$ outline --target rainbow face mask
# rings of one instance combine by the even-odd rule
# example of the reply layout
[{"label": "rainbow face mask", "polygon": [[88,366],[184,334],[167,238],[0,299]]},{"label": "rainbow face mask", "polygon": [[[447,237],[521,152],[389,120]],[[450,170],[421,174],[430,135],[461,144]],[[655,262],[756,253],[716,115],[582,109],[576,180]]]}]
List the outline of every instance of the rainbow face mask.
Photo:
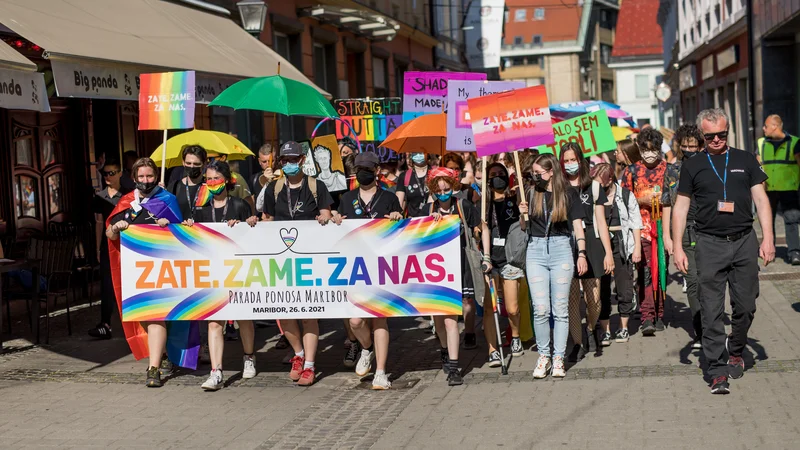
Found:
[{"label": "rainbow face mask", "polygon": [[205,184],[208,186],[208,190],[214,195],[218,195],[223,192],[226,186],[226,183],[224,179],[220,180],[215,180],[209,181]]}]

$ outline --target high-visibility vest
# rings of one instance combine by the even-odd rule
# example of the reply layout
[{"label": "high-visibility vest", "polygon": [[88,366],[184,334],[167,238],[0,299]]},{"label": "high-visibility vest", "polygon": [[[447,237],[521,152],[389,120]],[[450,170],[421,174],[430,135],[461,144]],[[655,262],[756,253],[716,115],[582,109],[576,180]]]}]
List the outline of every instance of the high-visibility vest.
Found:
[{"label": "high-visibility vest", "polygon": [[776,149],[772,143],[762,138],[758,139],[758,144],[759,154],[764,171],[768,177],[766,184],[766,191],[796,191],[800,186],[800,169],[794,156],[794,150],[797,143],[800,138],[786,134],[791,139],[783,141]]}]

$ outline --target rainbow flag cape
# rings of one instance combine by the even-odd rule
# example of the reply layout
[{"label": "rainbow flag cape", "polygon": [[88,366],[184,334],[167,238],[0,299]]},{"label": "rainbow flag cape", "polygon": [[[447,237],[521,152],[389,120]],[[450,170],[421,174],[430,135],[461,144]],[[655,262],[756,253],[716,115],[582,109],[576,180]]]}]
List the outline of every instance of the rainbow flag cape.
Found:
[{"label": "rainbow flag cape", "polygon": [[[167,353],[170,360],[182,367],[196,369],[200,346],[199,327],[198,322],[176,321],[167,321]],[[140,206],[160,218],[166,218],[172,223],[181,223],[182,217],[176,198],[165,190],[159,187],[157,192],[145,203]],[[134,356],[138,361],[149,356],[149,350],[146,329],[138,322],[122,322],[123,332]],[[121,272],[120,259],[120,239],[108,241],[112,280],[120,318],[122,317]],[[135,191],[123,196],[107,220],[106,227],[110,226],[111,218],[118,214],[130,208],[135,195]]]},{"label": "rainbow flag cape", "polygon": [[[382,175],[378,175],[378,187],[382,189],[391,191],[396,189],[397,184],[397,180],[393,181]],[[348,178],[349,186],[349,190],[355,189],[359,187],[359,184],[355,177]]]}]

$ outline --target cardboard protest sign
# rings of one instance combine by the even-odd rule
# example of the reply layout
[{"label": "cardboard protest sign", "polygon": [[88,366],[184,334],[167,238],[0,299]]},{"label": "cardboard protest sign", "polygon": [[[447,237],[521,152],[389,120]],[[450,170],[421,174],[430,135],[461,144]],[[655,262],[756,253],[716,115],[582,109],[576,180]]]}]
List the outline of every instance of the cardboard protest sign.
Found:
[{"label": "cardboard protest sign", "polygon": [[553,131],[545,88],[541,85],[467,100],[477,154],[480,157],[548,144],[554,141]]},{"label": "cardboard protest sign", "polygon": [[175,72],[142,74],[140,78],[139,103],[139,130],[154,130],[185,129],[194,128],[195,96],[195,72],[190,70],[185,72]]},{"label": "cardboard protest sign", "polygon": [[610,123],[605,110],[600,110],[554,124],[553,129],[555,142],[537,147],[540,153],[552,153],[558,155],[561,147],[570,141],[578,143],[583,150],[584,156],[590,156],[616,149],[616,144]]},{"label": "cardboard protest sign", "polygon": [[133,225],[121,233],[121,292],[123,321],[278,319],[458,315],[462,314],[461,263],[458,215],[450,215],[439,220],[429,217],[391,221],[384,219],[347,219],[339,226],[320,227],[314,220],[290,223],[261,222],[252,228],[243,223],[232,227],[222,223],[196,223],[191,227],[175,224],[164,228],[154,225]]},{"label": "cardboard protest sign", "polygon": [[447,94],[449,80],[487,80],[487,75],[483,73],[439,72],[405,72],[404,76],[403,111],[403,123],[422,115],[447,112]]},{"label": "cardboard protest sign", "polygon": [[448,105],[452,105],[447,116],[447,149],[453,151],[475,151],[475,146],[467,99],[474,98],[526,87],[525,81],[470,81],[454,80],[449,82],[447,99]]},{"label": "cardboard protest sign", "polygon": [[313,156],[313,160],[316,165],[317,173],[316,178],[324,183],[330,192],[335,192],[347,190],[347,182],[337,140],[335,135],[326,135],[313,138],[311,142],[311,152]]},{"label": "cardboard protest sign", "polygon": [[336,122],[336,140],[348,136],[353,137],[347,124],[351,126],[361,145],[363,151],[371,151],[378,155],[381,163],[392,159],[397,159],[397,154],[391,149],[379,147],[380,143],[384,141],[389,134],[402,124],[402,100],[398,97],[388,97],[386,98],[349,99],[334,100],[333,105],[341,120]]}]

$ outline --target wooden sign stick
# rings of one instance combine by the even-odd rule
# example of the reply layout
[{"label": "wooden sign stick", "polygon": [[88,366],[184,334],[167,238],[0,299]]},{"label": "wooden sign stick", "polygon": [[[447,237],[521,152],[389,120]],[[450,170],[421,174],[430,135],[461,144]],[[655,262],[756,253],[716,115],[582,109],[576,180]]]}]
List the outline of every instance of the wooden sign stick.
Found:
[{"label": "wooden sign stick", "polygon": [[[518,197],[520,203],[525,199],[523,180],[523,176],[520,162],[518,152],[514,150],[513,154],[517,176],[516,176],[518,191]],[[527,222],[529,219],[527,212],[524,216],[524,220]]]},{"label": "wooden sign stick", "polygon": [[[163,142],[161,160],[161,176],[160,181],[166,186],[165,174],[167,161],[166,161],[168,130],[164,129],[163,132]],[[134,173],[134,180],[136,177]]]},{"label": "wooden sign stick", "polygon": [[486,182],[487,176],[487,158],[485,155],[482,159],[482,166],[481,173],[482,171],[481,186],[481,217],[482,221],[487,223],[487,186]]}]

